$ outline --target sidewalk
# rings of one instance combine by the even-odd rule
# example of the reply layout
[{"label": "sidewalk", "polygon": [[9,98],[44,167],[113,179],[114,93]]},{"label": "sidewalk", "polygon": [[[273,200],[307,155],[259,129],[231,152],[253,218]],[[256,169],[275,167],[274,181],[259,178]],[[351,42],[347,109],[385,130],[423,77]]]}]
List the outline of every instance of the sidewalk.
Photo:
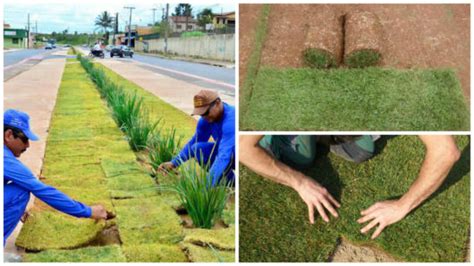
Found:
[{"label": "sidewalk", "polygon": [[[193,97],[201,90],[206,88],[183,81],[142,68],[139,63],[129,61],[125,63],[115,60],[97,60],[101,63],[126,79],[137,84],[146,90],[161,98],[161,99],[186,113],[191,114],[193,110]],[[221,99],[225,102],[235,106],[235,98],[221,93],[220,94]]]},{"label": "sidewalk", "polygon": [[[54,108],[59,87],[65,65],[65,59],[50,59],[41,62],[30,69],[12,78],[4,83],[4,110],[12,108],[21,110],[29,114],[32,131],[40,137],[40,141],[30,142],[30,148],[19,158],[35,175],[39,176],[41,172],[50,122],[52,112]],[[16,248],[14,245],[16,238],[21,228],[22,224],[20,223],[8,240],[4,250],[6,252],[12,252],[16,253]]]}]

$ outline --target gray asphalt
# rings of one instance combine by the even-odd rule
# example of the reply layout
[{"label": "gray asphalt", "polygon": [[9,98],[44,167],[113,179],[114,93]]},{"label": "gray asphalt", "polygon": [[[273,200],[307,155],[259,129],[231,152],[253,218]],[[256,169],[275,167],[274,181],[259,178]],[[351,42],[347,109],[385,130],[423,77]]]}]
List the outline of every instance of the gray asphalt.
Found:
[{"label": "gray asphalt", "polygon": [[135,53],[134,58],[137,61],[170,69],[177,71],[183,72],[202,77],[223,82],[234,85],[235,83],[235,69],[214,66],[197,63],[189,62],[178,60],[174,60],[161,58],[153,56],[148,56],[136,54]]},{"label": "gray asphalt", "polygon": [[23,49],[25,50],[20,50],[9,52],[4,52],[4,67],[12,65],[30,57],[38,55],[48,54],[52,51],[51,50],[39,49]]}]

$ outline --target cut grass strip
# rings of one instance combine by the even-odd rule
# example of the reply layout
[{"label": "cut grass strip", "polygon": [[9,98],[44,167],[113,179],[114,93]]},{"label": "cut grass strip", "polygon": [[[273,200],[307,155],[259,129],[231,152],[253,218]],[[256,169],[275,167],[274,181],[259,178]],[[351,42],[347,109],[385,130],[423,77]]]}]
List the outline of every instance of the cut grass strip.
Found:
[{"label": "cut grass strip", "polygon": [[241,128],[245,130],[357,130],[361,131],[370,130],[391,130],[395,131],[404,130],[416,131],[445,130],[453,131],[469,130],[469,112],[461,91],[459,82],[453,70],[403,70],[372,68],[360,69],[317,70],[311,69],[288,69],[280,70],[268,68],[261,68],[258,74],[246,117],[241,122]]},{"label": "cut grass strip", "polygon": [[267,4],[263,5],[256,29],[255,38],[254,48],[249,58],[247,65],[247,70],[245,79],[243,84],[240,85],[240,92],[239,90],[240,97],[239,104],[240,116],[239,114],[240,120],[245,119],[247,111],[249,107],[253,89],[254,85],[259,69],[260,64],[260,60],[267,30],[267,23],[270,12],[270,5]]},{"label": "cut grass strip", "polygon": [[125,258],[121,250],[120,246],[116,245],[109,245],[111,246],[97,247],[90,247],[72,250],[50,250],[37,253],[27,253],[23,258],[25,262],[126,262]]},{"label": "cut grass strip", "polygon": [[56,211],[51,210],[49,211],[32,211],[30,216],[24,224],[15,244],[30,251],[39,251],[49,249],[69,249],[81,246],[95,239],[99,232],[103,230],[105,223],[104,221],[98,223],[90,219],[78,219],[65,214],[60,213]]},{"label": "cut grass strip", "polygon": [[240,261],[246,262],[267,261],[310,261],[319,262],[326,261],[336,245],[337,237],[343,236],[353,243],[375,247],[383,250],[401,261],[443,261],[464,261],[470,221],[470,138],[466,136],[456,136],[458,146],[462,153],[461,158],[453,168],[442,186],[432,197],[401,221],[386,228],[376,240],[370,240],[370,235],[359,234],[361,227],[356,221],[360,216],[360,212],[378,201],[397,198],[406,192],[417,176],[424,157],[424,146],[416,136],[402,136],[389,139],[385,138],[376,142],[376,151],[381,153],[370,160],[358,165],[344,160],[332,154],[326,155],[321,151],[312,168],[304,172],[326,187],[329,191],[341,204],[338,219],[333,219],[327,224],[316,214],[315,225],[308,223],[308,212],[306,206],[298,195],[291,189],[266,180],[242,166],[240,174],[240,234]]},{"label": "cut grass strip", "polygon": [[225,250],[235,250],[235,236],[234,238],[235,230],[235,226],[231,226],[224,229],[213,230],[205,229],[191,229],[185,230],[185,235],[184,242],[190,243],[203,246],[210,245],[218,249]]},{"label": "cut grass strip", "polygon": [[146,245],[123,246],[123,251],[129,262],[188,262],[187,258],[178,245],[151,244],[144,244]]},{"label": "cut grass strip", "polygon": [[235,262],[235,251],[224,251],[209,247],[205,247],[192,244],[188,243],[183,243],[182,246],[186,251],[187,256],[190,261],[195,262]]}]

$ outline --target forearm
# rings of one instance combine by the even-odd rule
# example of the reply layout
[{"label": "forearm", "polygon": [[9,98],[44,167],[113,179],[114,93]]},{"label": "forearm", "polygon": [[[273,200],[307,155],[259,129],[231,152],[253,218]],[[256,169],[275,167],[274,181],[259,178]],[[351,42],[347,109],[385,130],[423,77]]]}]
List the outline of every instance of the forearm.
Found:
[{"label": "forearm", "polygon": [[240,136],[240,140],[239,159],[241,163],[256,173],[272,181],[294,188],[298,185],[305,176],[301,173],[282,163],[271,156],[262,148],[258,146],[258,141],[264,136],[248,135]]},{"label": "forearm", "polygon": [[439,188],[446,178],[453,166],[459,158],[460,154],[453,137],[449,136],[420,136],[426,147],[426,154],[416,181],[411,186],[407,192],[400,199],[401,206],[403,206],[409,212],[418,206]]}]

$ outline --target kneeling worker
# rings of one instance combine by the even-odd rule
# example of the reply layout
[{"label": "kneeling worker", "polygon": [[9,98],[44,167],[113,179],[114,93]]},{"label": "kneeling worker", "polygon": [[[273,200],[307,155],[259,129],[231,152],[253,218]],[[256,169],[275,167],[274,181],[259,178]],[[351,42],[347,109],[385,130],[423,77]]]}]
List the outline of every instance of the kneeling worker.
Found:
[{"label": "kneeling worker", "polygon": [[[194,110],[192,115],[200,115],[201,117],[198,122],[195,134],[188,142],[181,151],[172,161],[163,163],[158,168],[163,171],[168,171],[177,167],[182,163],[191,158],[195,158],[201,165],[210,165],[209,176],[212,180],[212,185],[214,186],[220,183],[222,177],[225,176],[227,183],[234,181],[235,158],[235,107],[221,101],[217,92],[210,90],[202,90],[194,96]],[[209,141],[211,136],[215,142]]]}]

